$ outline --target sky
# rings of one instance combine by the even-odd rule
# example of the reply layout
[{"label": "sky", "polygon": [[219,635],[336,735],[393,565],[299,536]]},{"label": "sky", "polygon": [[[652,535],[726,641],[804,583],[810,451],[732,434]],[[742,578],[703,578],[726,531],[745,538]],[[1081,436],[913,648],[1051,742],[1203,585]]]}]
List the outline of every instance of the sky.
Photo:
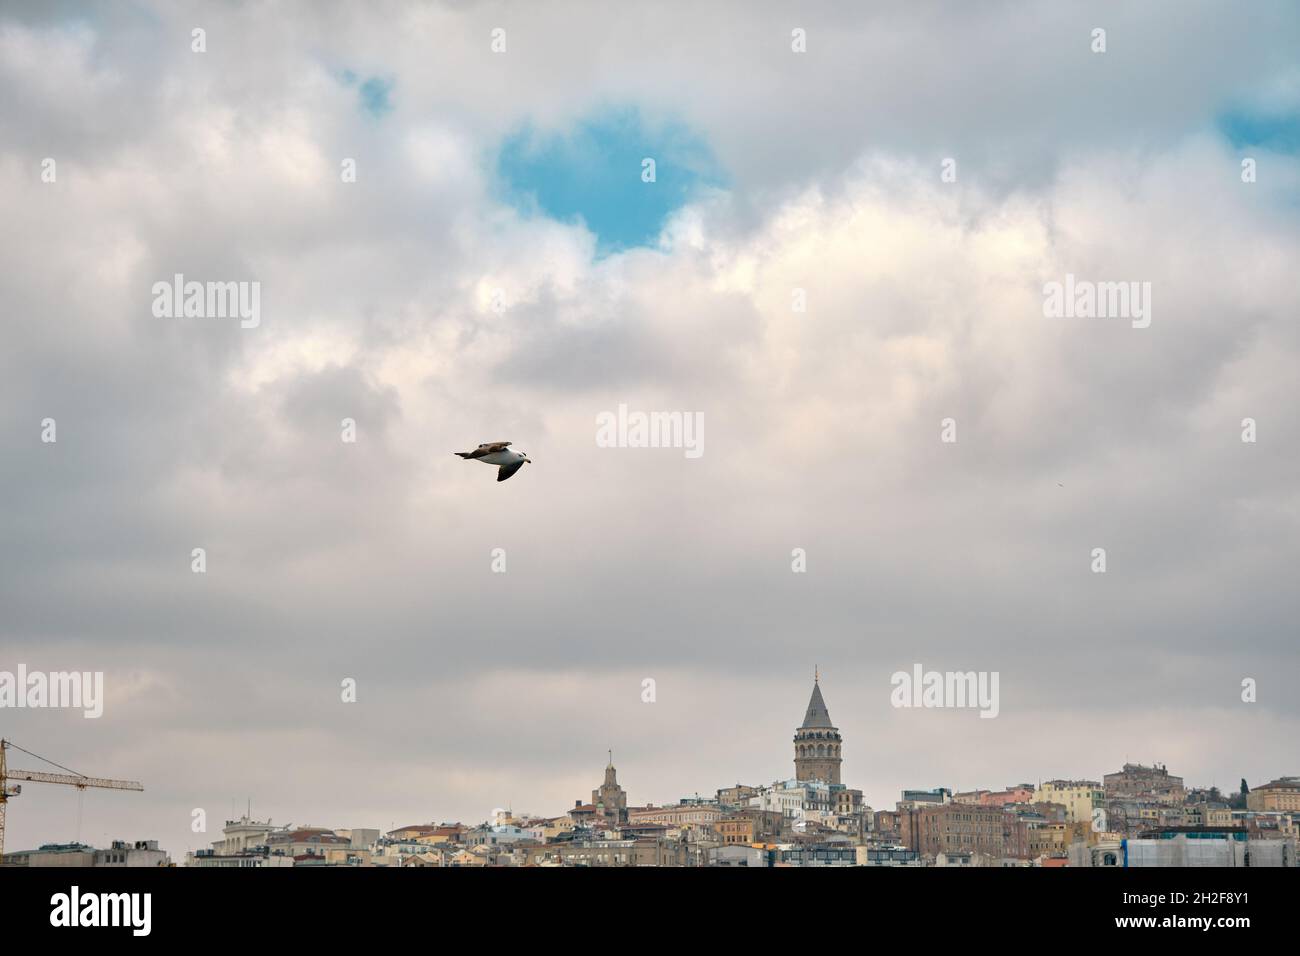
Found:
[{"label": "sky", "polygon": [[[341,828],[484,819],[497,807],[558,816],[600,783],[609,748],[632,805],[787,778],[815,667],[844,747],[843,780],[881,810],[906,787],[994,788],[1058,777],[1099,779],[1126,761],[1161,762],[1192,784],[1231,788],[1296,773],[1299,514],[1300,11],[1291,3],[1158,3],[656,4],[0,4],[0,499],[0,670],[104,672],[103,716],[67,709],[0,709],[0,735],[82,773],[143,781],[142,794],[30,785],[9,805],[7,849],[72,840],[159,839],[175,860],[215,839],[231,814]],[[891,674],[914,667],[999,674],[999,713],[893,707]],[[1150,320],[1044,316],[1045,284],[1084,281],[1150,283]],[[704,450],[601,446],[596,421],[620,407],[700,416]],[[155,315],[155,283],[186,280],[259,283],[259,319]],[[507,439],[533,460],[507,483],[452,453]]]}]

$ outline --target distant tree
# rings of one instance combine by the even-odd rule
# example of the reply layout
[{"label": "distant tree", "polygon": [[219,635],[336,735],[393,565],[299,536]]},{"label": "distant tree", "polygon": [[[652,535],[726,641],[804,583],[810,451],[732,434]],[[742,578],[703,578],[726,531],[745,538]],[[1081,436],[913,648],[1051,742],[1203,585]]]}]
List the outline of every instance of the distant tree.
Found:
[{"label": "distant tree", "polygon": [[1239,793],[1235,794],[1228,802],[1230,808],[1235,809],[1247,809],[1247,795],[1249,791],[1246,780],[1243,777],[1241,780]]}]

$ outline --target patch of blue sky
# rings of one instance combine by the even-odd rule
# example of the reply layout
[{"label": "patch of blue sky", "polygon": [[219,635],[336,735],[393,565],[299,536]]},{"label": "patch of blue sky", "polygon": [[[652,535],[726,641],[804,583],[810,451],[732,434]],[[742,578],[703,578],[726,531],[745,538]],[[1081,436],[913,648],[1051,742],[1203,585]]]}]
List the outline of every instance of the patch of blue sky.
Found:
[{"label": "patch of blue sky", "polygon": [[395,85],[394,80],[375,76],[363,78],[355,72],[347,68],[336,71],[336,76],[343,85],[356,88],[361,109],[372,116],[379,118],[392,111],[391,94]]},{"label": "patch of blue sky", "polygon": [[1279,153],[1295,153],[1300,151],[1300,114],[1293,112],[1269,112],[1247,109],[1234,109],[1225,112],[1219,116],[1217,124],[1220,132],[1235,148],[1256,147]]},{"label": "patch of blue sky", "polygon": [[[506,200],[525,212],[542,214],[566,223],[581,221],[596,237],[598,258],[637,246],[653,246],[669,216],[707,189],[723,186],[726,181],[705,140],[682,122],[649,123],[635,107],[605,108],[562,130],[542,130],[528,123],[504,139],[497,156],[496,178]],[[654,159],[655,182],[643,182],[644,159]]]}]

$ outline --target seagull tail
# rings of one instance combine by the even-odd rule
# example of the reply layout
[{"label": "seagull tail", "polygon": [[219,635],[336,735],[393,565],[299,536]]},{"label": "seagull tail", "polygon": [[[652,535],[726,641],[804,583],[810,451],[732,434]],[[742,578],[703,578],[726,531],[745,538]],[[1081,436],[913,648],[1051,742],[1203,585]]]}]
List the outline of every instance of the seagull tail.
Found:
[{"label": "seagull tail", "polygon": [[473,453],[454,453],[463,459],[468,459],[473,457]]}]

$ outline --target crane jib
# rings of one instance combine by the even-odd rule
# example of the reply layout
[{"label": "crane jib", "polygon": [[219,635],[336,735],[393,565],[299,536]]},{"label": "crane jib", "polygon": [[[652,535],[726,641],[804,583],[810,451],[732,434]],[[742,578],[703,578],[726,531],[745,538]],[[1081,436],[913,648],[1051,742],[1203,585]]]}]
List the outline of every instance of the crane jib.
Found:
[{"label": "crane jib", "polygon": [[88,788],[113,789],[133,791],[143,791],[143,785],[136,781],[92,777],[76,773],[56,773],[15,769],[8,769],[5,752],[10,746],[50,763],[54,763],[6,740],[0,739],[0,861],[3,858],[5,817],[8,798],[21,794],[21,786],[10,786],[10,780],[74,786],[81,790]]}]

